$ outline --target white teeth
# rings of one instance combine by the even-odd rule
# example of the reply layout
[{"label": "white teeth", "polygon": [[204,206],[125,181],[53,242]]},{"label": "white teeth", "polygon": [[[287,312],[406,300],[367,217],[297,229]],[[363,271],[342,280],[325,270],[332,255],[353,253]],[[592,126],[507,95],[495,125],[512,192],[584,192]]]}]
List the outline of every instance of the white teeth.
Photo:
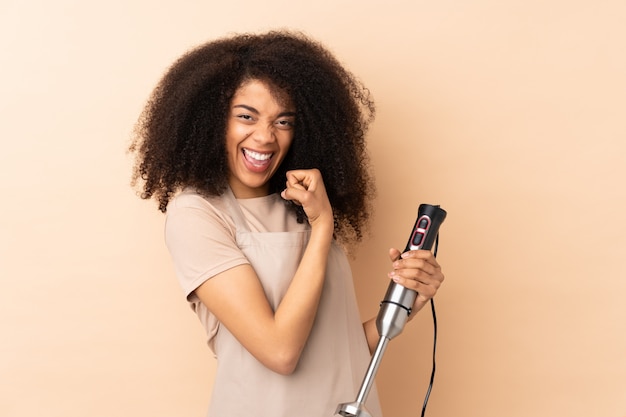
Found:
[{"label": "white teeth", "polygon": [[264,161],[269,159],[272,155],[272,153],[261,153],[255,152],[247,149],[243,149],[244,153],[248,156],[256,160],[260,161]]}]

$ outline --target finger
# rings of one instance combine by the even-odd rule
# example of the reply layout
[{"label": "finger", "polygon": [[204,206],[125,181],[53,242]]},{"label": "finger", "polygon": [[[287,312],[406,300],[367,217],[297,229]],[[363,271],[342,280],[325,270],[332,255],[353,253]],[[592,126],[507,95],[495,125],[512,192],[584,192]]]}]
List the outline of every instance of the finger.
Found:
[{"label": "finger", "polygon": [[294,186],[298,184],[306,190],[313,192],[317,189],[317,184],[321,182],[321,173],[316,169],[308,169],[306,170],[298,170],[288,171],[286,175],[287,177],[287,183]]},{"label": "finger", "polygon": [[434,257],[433,253],[429,250],[423,249],[420,249],[416,250],[410,250],[405,252],[400,255],[404,259],[414,258],[419,259],[427,259],[434,258]]},{"label": "finger", "polygon": [[428,286],[437,289],[441,286],[441,279],[439,279],[438,275],[433,275],[427,274],[422,271],[410,270],[401,270],[389,273],[389,277],[396,282],[410,289],[417,290],[418,287],[423,286]]},{"label": "finger", "polygon": [[444,275],[439,267],[435,268],[424,260],[409,259],[396,261],[393,264],[394,269],[389,275],[393,280],[394,277],[406,286],[411,287],[409,281],[411,280],[426,285],[430,285],[435,288],[439,288],[444,279]]},{"label": "finger", "polygon": [[291,201],[297,205],[301,206],[302,204],[300,200],[299,200],[297,196],[299,190],[300,191],[305,192],[304,188],[300,186],[301,187],[288,187],[281,192],[281,196],[283,199]]},{"label": "finger", "polygon": [[302,187],[306,190],[308,187],[307,182],[307,176],[305,171],[289,171],[286,173],[287,183],[287,187]]},{"label": "finger", "polygon": [[441,268],[433,253],[429,250],[425,250],[413,250],[402,253],[401,258],[404,259],[420,259],[425,261],[430,264],[436,268]]},{"label": "finger", "polygon": [[297,205],[302,206],[301,197],[302,199],[303,195],[296,192],[294,194],[294,190],[307,191],[307,187],[303,183],[306,178],[305,171],[288,171],[286,175],[287,179],[286,184],[286,188],[281,193],[281,198],[291,201]]},{"label": "finger", "polygon": [[401,253],[398,249],[392,248],[390,248],[389,251],[389,257],[392,262],[396,261],[400,258],[401,254]]},{"label": "finger", "polygon": [[308,207],[316,201],[316,197],[309,187],[308,191],[302,186],[295,185],[297,186],[291,186],[286,188],[281,194],[284,198],[304,207],[306,212]]},{"label": "finger", "polygon": [[439,287],[439,282],[435,280],[427,282],[423,282],[419,280],[408,278],[396,273],[390,273],[390,278],[396,283],[408,289],[416,291],[421,297],[425,297],[427,299],[432,298],[436,293]]},{"label": "finger", "polygon": [[305,176],[304,171],[294,170],[290,171],[287,171],[286,176],[288,186],[289,185],[291,185],[299,183],[303,180]]},{"label": "finger", "polygon": [[[405,259],[401,259],[394,261],[392,265],[395,271],[403,271],[407,274],[422,272],[431,275],[436,274],[439,268],[431,263],[424,259],[410,258]],[[404,275],[408,277],[410,275]]]}]

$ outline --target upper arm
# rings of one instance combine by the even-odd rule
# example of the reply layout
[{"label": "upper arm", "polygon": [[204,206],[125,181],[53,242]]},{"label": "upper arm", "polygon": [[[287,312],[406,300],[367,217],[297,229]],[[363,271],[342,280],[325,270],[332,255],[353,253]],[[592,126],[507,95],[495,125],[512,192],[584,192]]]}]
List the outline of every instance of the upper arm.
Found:
[{"label": "upper arm", "polygon": [[182,201],[175,199],[168,207],[165,228],[165,242],[170,254],[177,277],[185,295],[190,296],[202,283],[220,273],[236,266],[248,263],[248,261],[236,243],[234,224],[218,211],[199,196],[183,196]]},{"label": "upper arm", "polygon": [[260,281],[251,265],[243,264],[222,272],[201,284],[194,292],[197,296],[216,317],[250,353],[266,366],[278,372],[283,372],[284,363],[290,360],[281,356],[281,340],[277,337],[278,333],[274,331],[274,313],[266,297]]}]

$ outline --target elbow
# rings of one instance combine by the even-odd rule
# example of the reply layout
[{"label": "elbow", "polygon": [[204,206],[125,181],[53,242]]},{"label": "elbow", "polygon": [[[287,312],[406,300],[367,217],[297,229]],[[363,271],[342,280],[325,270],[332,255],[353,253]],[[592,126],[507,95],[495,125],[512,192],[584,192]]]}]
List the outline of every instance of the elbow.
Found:
[{"label": "elbow", "polygon": [[282,364],[275,366],[272,370],[277,373],[284,376],[288,376],[292,374],[295,370],[297,366],[297,362],[296,364],[284,363],[286,364]]},{"label": "elbow", "polygon": [[270,363],[266,363],[266,366],[272,371],[285,376],[288,376],[294,373],[297,367],[299,360],[300,356],[300,352],[295,353],[293,352],[284,352],[280,353],[275,353],[272,357]]}]

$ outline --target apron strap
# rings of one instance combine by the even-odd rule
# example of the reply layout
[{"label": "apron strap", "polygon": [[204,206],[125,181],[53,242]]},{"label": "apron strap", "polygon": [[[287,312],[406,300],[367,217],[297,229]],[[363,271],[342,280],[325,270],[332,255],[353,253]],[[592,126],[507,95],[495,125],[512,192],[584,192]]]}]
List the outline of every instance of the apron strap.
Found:
[{"label": "apron strap", "polygon": [[235,224],[237,230],[240,231],[249,232],[250,230],[244,216],[240,206],[235,197],[230,187],[227,187],[227,189],[223,194],[227,212],[230,214]]}]

